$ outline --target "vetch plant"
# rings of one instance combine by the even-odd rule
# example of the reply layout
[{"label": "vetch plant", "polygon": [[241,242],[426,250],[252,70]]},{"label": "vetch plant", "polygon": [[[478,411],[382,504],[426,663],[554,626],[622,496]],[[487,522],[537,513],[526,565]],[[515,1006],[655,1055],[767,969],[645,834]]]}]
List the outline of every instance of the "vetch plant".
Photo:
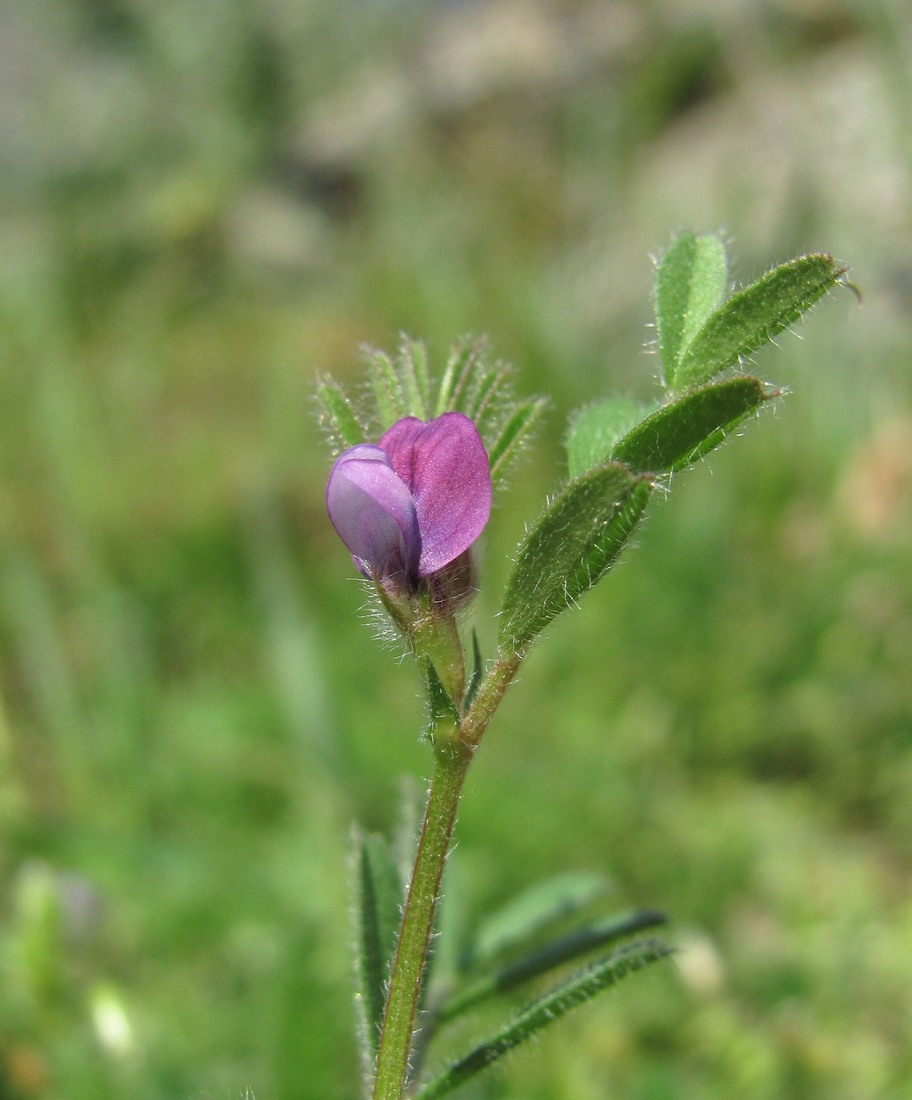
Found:
[{"label": "vetch plant", "polygon": [[[678,235],[656,269],[654,309],[665,391],[649,404],[600,397],[571,418],[566,440],[568,472],[520,543],[503,595],[496,654],[485,663],[474,630],[465,637],[460,618],[475,589],[475,545],[490,517],[492,493],[531,435],[545,408],[543,399],[516,399],[505,364],[488,362],[483,343],[456,345],[438,383],[432,383],[422,344],[404,340],[395,359],[374,351],[369,356],[370,407],[358,411],[337,383],[322,379],[318,391],[324,423],[337,453],[325,492],[329,517],[391,625],[418,663],[426,691],[433,772],[411,871],[403,878],[393,847],[379,836],[356,834],[358,1010],[366,1098],[433,1100],[449,1093],[574,1008],[628,975],[669,955],[671,948],[653,933],[666,919],[655,910],[592,916],[601,898],[599,880],[573,874],[539,885],[479,930],[458,971],[441,981],[433,972],[432,946],[442,879],[466,774],[492,718],[527,654],[548,625],[608,573],[639,523],[655,489],[711,451],[782,392],[743,370],[748,357],[799,318],[845,275],[828,254],[810,254],[781,265],[727,298],[728,275],[723,243],[715,236]],[[550,975],[552,984],[518,1011],[505,1010],[502,1024],[456,1060],[428,1072],[435,1037],[456,1018]]]}]

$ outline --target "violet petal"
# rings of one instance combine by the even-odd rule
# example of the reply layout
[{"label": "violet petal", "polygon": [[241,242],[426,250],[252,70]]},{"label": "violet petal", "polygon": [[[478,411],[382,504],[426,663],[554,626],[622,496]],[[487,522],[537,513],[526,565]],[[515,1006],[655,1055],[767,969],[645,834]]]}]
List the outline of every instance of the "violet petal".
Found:
[{"label": "violet petal", "polygon": [[407,486],[395,472],[384,449],[364,443],[344,452],[336,461],[330,474],[326,492],[326,504],[331,522],[354,558],[365,568],[372,568],[382,577],[404,574],[408,579],[416,576],[421,550],[421,537],[415,502]]},{"label": "violet petal", "polygon": [[492,489],[488,456],[476,427],[463,413],[451,412],[425,423],[413,417],[397,421],[378,442],[399,477],[411,491],[415,501],[421,538],[421,549],[418,575],[426,576],[442,568],[470,547],[481,533],[490,515]]}]

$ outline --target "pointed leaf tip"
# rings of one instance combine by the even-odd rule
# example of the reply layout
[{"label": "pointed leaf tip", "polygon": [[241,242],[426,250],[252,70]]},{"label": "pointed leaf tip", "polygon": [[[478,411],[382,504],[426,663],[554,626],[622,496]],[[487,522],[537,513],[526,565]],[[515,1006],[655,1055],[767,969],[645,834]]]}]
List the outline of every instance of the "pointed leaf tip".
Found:
[{"label": "pointed leaf tip", "polygon": [[685,468],[721,444],[732,431],[778,392],[767,388],[752,376],[737,376],[688,391],[678,399],[664,406],[645,419],[618,441],[611,453],[611,459],[624,463],[633,470],[658,474],[675,472]]},{"label": "pointed leaf tip", "polygon": [[681,356],[677,366],[668,378],[669,386],[677,390],[701,384],[723,371],[734,366],[792,324],[826,294],[845,274],[829,254],[809,254],[780,265],[765,274],[755,282],[731,297],[709,317]]},{"label": "pointed leaf tip", "polygon": [[723,299],[727,282],[727,266],[724,244],[716,235],[697,236],[687,231],[676,238],[658,266],[655,285],[656,324],[659,349],[666,378],[670,385],[682,356],[707,319]]},{"label": "pointed leaf tip", "polygon": [[398,928],[402,889],[395,860],[387,842],[380,835],[363,833],[357,828],[354,833],[356,903],[356,953],[359,1002],[362,1019],[362,1035],[365,1043],[364,1062],[371,1065],[375,1054],[385,1003],[387,979]]},{"label": "pointed leaf tip", "polygon": [[344,391],[337,383],[325,378],[318,381],[316,396],[320,409],[320,417],[321,423],[327,431],[335,451],[340,452],[367,441],[366,433],[356,414],[352,405]]},{"label": "pointed leaf tip", "polygon": [[522,652],[560,612],[573,604],[610,569],[641,517],[655,483],[650,475],[634,474],[619,462],[597,467],[569,483],[551,503],[523,541],[506,588],[502,612],[501,647],[514,654]]},{"label": "pointed leaf tip", "polygon": [[670,955],[672,950],[658,939],[648,939],[631,944],[594,963],[565,980],[510,1019],[497,1033],[451,1065],[418,1092],[416,1100],[437,1100],[461,1085],[573,1009],[585,1003],[604,990],[611,988],[628,975]]}]

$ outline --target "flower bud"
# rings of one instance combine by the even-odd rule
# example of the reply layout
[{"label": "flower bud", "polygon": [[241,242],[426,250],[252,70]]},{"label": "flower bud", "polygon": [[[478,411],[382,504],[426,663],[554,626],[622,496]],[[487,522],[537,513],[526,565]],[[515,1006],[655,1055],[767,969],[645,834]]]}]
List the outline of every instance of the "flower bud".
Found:
[{"label": "flower bud", "polygon": [[491,478],[488,456],[474,423],[462,413],[450,412],[425,423],[411,416],[396,422],[375,445],[361,444],[343,453],[334,464],[327,486],[326,501],[330,520],[352,555],[358,568],[367,576],[373,576],[391,596],[412,598],[425,591],[440,610],[453,610],[471,595],[473,584],[469,549],[486,525],[491,509]]}]

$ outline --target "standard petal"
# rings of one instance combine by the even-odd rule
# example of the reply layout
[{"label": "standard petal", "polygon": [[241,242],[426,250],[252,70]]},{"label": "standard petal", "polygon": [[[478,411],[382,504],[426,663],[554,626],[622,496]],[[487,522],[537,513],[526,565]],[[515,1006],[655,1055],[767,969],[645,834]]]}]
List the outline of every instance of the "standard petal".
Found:
[{"label": "standard petal", "polygon": [[326,505],[331,522],[353,556],[366,567],[373,568],[382,578],[403,573],[408,580],[416,578],[421,549],[421,540],[416,504],[408,488],[392,467],[386,454],[381,448],[370,445],[359,445],[342,454],[332,468],[326,490]]},{"label": "standard petal", "polygon": [[398,476],[408,486],[415,501],[421,538],[421,551],[418,574],[425,577],[451,562],[477,539],[489,519],[491,504],[491,482],[489,460],[480,436],[473,422],[463,414],[452,412],[425,423],[415,418],[406,418],[394,424],[379,442]]}]

